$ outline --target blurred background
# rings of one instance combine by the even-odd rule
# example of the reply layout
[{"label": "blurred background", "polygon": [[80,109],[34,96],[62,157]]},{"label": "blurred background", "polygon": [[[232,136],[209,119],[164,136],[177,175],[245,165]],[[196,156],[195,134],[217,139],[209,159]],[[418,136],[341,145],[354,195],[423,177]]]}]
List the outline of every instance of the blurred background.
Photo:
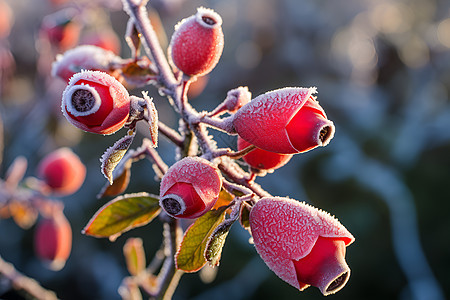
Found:
[{"label": "blurred background", "polygon": [[[320,103],[336,126],[336,135],[327,147],[294,156],[289,164],[256,181],[272,194],[303,200],[336,216],[356,238],[356,242],[347,248],[347,261],[352,271],[349,283],[332,299],[445,299],[450,293],[450,217],[450,191],[447,186],[450,179],[450,2],[443,0],[336,0],[332,1],[314,0],[150,0],[154,23],[164,46],[178,21],[195,13],[197,6],[213,7],[222,17],[225,40],[224,53],[217,67],[202,81],[206,86],[201,94],[192,96],[192,105],[200,110],[211,110],[224,99],[228,90],[247,85],[254,96],[273,89],[289,86],[316,86]],[[50,76],[51,64],[57,54],[82,43],[97,43],[96,39],[107,37],[108,46],[125,58],[131,55],[123,37],[128,17],[121,9],[121,1],[0,0],[0,115],[3,125],[1,178],[16,156],[23,155],[29,160],[27,176],[34,176],[37,163],[44,155],[61,146],[71,147],[87,166],[88,174],[82,189],[73,195],[61,199],[74,233],[72,253],[64,269],[58,272],[48,270],[33,254],[33,228],[24,231],[11,219],[0,219],[0,256],[26,275],[35,279],[63,299],[120,299],[117,289],[127,273],[121,248],[128,237],[142,237],[149,261],[161,244],[161,223],[157,220],[144,227],[128,232],[114,242],[82,235],[81,231],[95,212],[110,199],[95,199],[105,182],[99,167],[99,156],[126,131],[105,137],[82,132],[69,124],[60,114],[60,98],[65,83]],[[300,292],[281,280],[267,268],[248,241],[251,236],[236,223],[227,238],[219,268],[183,276],[173,299],[323,299],[316,287]],[[126,193],[145,191],[157,194],[159,187],[149,161],[142,161],[133,165],[130,185]],[[167,102],[150,86],[148,90],[155,100],[161,119],[169,125],[176,125],[176,120]],[[62,36],[45,30],[50,15],[55,13],[69,21]],[[169,165],[174,162],[172,146],[162,138],[159,151]],[[236,148],[235,138],[214,132],[220,145]],[[23,299],[14,292],[2,289],[0,284],[0,299]],[[132,90],[130,94],[139,95],[141,90]],[[141,145],[136,140],[132,147]]]}]

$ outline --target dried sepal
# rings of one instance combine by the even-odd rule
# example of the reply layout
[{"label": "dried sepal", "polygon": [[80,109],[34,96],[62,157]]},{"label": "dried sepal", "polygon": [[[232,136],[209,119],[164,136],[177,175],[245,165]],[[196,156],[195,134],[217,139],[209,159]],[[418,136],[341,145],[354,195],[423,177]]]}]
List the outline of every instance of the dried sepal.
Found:
[{"label": "dried sepal", "polygon": [[107,149],[100,159],[101,163],[101,169],[102,173],[110,183],[112,186],[113,182],[113,172],[115,168],[119,163],[124,156],[126,152],[129,148],[133,140],[135,135],[135,131],[130,130],[128,134],[119,140],[112,146]]},{"label": "dried sepal", "polygon": [[125,36],[125,40],[131,51],[132,58],[136,58],[139,56],[141,44],[140,38],[140,34],[137,29],[134,21],[130,17],[127,24]]}]

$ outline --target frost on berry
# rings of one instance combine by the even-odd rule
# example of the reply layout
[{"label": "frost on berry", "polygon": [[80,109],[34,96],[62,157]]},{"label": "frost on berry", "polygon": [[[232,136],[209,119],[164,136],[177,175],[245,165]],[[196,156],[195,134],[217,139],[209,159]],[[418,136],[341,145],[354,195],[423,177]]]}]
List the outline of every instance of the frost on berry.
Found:
[{"label": "frost on berry", "polygon": [[113,77],[104,72],[96,71],[82,71],[74,75],[70,80],[62,96],[62,111],[67,120],[75,126],[85,131],[101,134],[111,134],[123,127],[128,118],[130,110],[130,96],[124,86]]},{"label": "frost on berry", "polygon": [[316,93],[316,88],[284,88],[265,93],[255,98],[249,103],[242,107],[234,116],[232,120],[234,128],[238,135],[248,142],[264,150],[285,154],[293,154],[307,151],[319,146],[323,146],[327,145],[334,135],[334,123],[327,119],[326,114],[312,95]]},{"label": "frost on berry", "polygon": [[191,76],[201,76],[207,74],[215,67],[219,60],[223,50],[224,42],[223,32],[221,27],[222,23],[222,19],[219,14],[210,9],[200,7],[195,15],[182,20],[175,27],[175,31],[172,36],[169,48],[169,57],[174,65],[185,74]]},{"label": "frost on berry", "polygon": [[344,259],[345,247],[353,242],[354,238],[342,224],[328,213],[301,202],[286,198],[276,197],[266,197],[257,202],[253,207],[250,216],[250,225],[255,247],[258,253],[270,269],[282,279],[293,286],[301,290],[311,285],[317,286],[324,295],[336,292],[343,287],[348,279],[350,271]]},{"label": "frost on berry", "polygon": [[57,55],[56,60],[52,65],[52,76],[60,78],[68,82],[73,75],[83,70],[94,70],[108,72],[111,68],[111,64],[120,60],[113,52],[104,49],[93,45],[82,45],[69,50],[62,54]]},{"label": "frost on berry", "polygon": [[170,215],[181,218],[196,218],[202,215],[211,209],[217,200],[220,192],[222,181],[218,169],[208,161],[199,157],[187,157],[172,165],[162,179],[160,189],[160,206]]},{"label": "frost on berry", "polygon": [[46,155],[40,162],[38,166],[38,175],[46,184],[50,189],[52,193],[62,196],[73,194],[75,192],[81,187],[85,179],[86,173],[86,168],[77,155],[68,148],[60,148]]}]

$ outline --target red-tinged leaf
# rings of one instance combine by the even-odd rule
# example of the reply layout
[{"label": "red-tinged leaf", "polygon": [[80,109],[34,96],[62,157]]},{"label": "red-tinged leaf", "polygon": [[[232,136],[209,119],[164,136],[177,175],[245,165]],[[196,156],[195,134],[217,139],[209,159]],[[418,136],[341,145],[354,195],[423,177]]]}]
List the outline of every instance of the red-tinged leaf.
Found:
[{"label": "red-tinged leaf", "polygon": [[234,198],[234,196],[224,189],[222,188],[219,194],[219,195],[218,199],[213,207],[213,209],[215,209],[220,208],[220,207],[229,205],[230,203]]},{"label": "red-tinged leaf", "polygon": [[112,146],[107,149],[100,159],[101,163],[101,171],[111,184],[113,184],[113,172],[115,168],[119,163],[127,151],[131,144],[133,140],[135,135],[135,131],[130,130],[127,135],[119,140]]},{"label": "red-tinged leaf", "polygon": [[146,225],[158,215],[160,211],[159,201],[158,197],[147,193],[137,193],[135,194],[127,194],[116,198],[107,203],[101,208],[97,212],[91,219],[83,230],[83,233],[89,235],[96,237],[108,237],[112,242],[123,233],[137,227]]},{"label": "red-tinged leaf", "polygon": [[206,250],[205,248],[204,256],[211,266],[218,266],[221,257],[222,249],[224,245],[225,241],[231,227],[235,220],[231,219],[227,219],[214,229],[206,245]]},{"label": "red-tinged leaf", "polygon": [[124,245],[123,250],[126,262],[127,268],[129,272],[132,276],[136,276],[145,270],[146,263],[145,256],[145,252],[143,246],[143,242],[141,238],[129,238]]},{"label": "red-tinged leaf", "polygon": [[222,223],[225,218],[225,214],[227,207],[222,207],[217,210],[211,210],[199,218],[187,229],[175,258],[177,269],[187,272],[195,272],[202,268],[206,263],[207,261],[204,254],[205,252],[206,246],[214,230]]}]

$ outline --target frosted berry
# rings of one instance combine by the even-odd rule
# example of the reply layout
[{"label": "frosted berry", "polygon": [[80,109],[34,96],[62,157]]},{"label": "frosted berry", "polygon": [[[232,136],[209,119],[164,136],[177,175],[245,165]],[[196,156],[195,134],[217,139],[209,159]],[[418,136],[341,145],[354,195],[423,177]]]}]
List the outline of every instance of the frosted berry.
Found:
[{"label": "frosted berry", "polygon": [[222,18],[213,10],[202,7],[198,9],[196,14],[180,21],[175,27],[175,31],[172,36],[169,48],[169,56],[175,66],[185,74],[191,76],[201,76],[207,74],[215,67],[219,60],[223,50],[224,42],[223,32],[221,27],[222,23]]},{"label": "frosted berry", "polygon": [[69,50],[62,54],[57,55],[56,60],[52,65],[52,76],[58,77],[68,82],[73,75],[83,70],[94,70],[107,72],[111,70],[111,66],[112,62],[120,60],[114,53],[99,47],[91,45],[83,45]]},{"label": "frosted berry", "polygon": [[339,221],[327,213],[311,206],[291,199],[278,197],[267,197],[259,200],[253,207],[250,214],[250,226],[255,247],[258,253],[270,269],[283,280],[300,290],[304,289],[311,285],[318,287],[324,295],[332,294],[340,290],[348,281],[350,270],[345,260],[345,248],[354,241],[354,237]]},{"label": "frosted berry", "polygon": [[43,180],[53,193],[61,196],[73,194],[81,187],[85,179],[86,173],[86,168],[77,155],[68,148],[61,148],[50,153],[41,160],[38,166],[38,176]]},{"label": "frosted berry", "polygon": [[36,254],[40,259],[47,263],[49,268],[56,271],[63,268],[70,254],[72,245],[72,232],[70,224],[67,219],[61,211],[53,214],[50,218],[45,218],[40,221],[37,226],[34,238],[34,246]]},{"label": "frosted berry", "polygon": [[160,205],[169,215],[179,218],[187,218],[191,219],[199,217],[211,209],[217,200],[221,189],[222,181],[219,171],[211,162],[199,157],[186,157],[171,166],[161,181],[160,190]]},{"label": "frosted berry", "polygon": [[75,126],[85,131],[100,134],[111,134],[122,128],[128,119],[130,108],[130,96],[124,86],[113,77],[104,72],[96,71],[83,71],[74,75],[70,80],[68,85],[63,93],[62,100],[62,111],[67,120]]},{"label": "frosted berry", "polygon": [[47,40],[50,44],[58,49],[58,51],[65,51],[75,46],[78,41],[82,27],[81,23],[77,20],[78,12],[72,8],[65,8],[44,17],[39,31],[39,35],[41,39]]},{"label": "frosted berry", "polygon": [[[257,148],[244,156],[243,155],[243,159],[250,167],[261,170],[268,170],[266,171],[277,169],[283,166],[289,162],[293,155],[291,154],[281,154],[267,151]],[[251,144],[242,139],[243,138],[238,137],[237,144],[238,150],[242,150],[251,145]]]},{"label": "frosted berry", "polygon": [[299,153],[307,151],[317,147],[327,145],[334,135],[334,125],[332,121],[328,120],[324,111],[312,94],[316,93],[315,88],[284,88],[265,93],[255,98],[236,112],[231,121],[234,129],[240,137],[259,148],[276,153],[289,154]]}]

